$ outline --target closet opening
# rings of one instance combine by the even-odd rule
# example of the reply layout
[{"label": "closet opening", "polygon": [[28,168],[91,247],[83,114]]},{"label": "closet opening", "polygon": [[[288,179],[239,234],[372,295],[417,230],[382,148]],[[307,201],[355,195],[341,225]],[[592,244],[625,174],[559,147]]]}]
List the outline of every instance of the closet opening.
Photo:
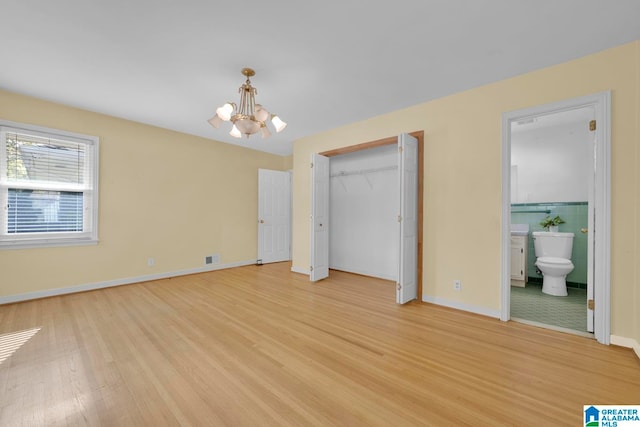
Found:
[{"label": "closet opening", "polygon": [[[401,244],[398,238],[397,225],[401,218],[398,208],[400,197],[398,190],[398,136],[378,140],[318,153],[322,157],[330,158],[328,171],[330,186],[327,190],[331,193],[327,222],[331,224],[327,234],[329,251],[326,270],[332,269],[381,278],[398,282],[399,271],[398,256]],[[418,300],[422,300],[423,170],[423,130],[407,134],[416,139],[417,152],[415,224],[416,257],[414,265]]]}]

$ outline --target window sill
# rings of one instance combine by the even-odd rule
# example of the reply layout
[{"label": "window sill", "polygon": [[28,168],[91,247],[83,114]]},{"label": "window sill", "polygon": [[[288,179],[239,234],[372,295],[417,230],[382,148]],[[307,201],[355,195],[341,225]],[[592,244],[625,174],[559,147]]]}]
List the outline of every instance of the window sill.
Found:
[{"label": "window sill", "polygon": [[70,239],[68,240],[44,240],[42,241],[34,240],[19,242],[14,241],[10,242],[0,242],[0,250],[9,250],[41,248],[56,247],[82,246],[97,245],[98,239]]}]

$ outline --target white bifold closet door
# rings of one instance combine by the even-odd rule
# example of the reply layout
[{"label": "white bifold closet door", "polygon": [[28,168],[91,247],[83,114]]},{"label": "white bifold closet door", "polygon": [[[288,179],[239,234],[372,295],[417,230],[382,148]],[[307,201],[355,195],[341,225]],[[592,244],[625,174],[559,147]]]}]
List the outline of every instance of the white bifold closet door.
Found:
[{"label": "white bifold closet door", "polygon": [[311,226],[310,228],[311,232],[310,277],[311,281],[317,281],[328,277],[329,273],[329,191],[330,167],[329,158],[318,154],[313,154],[311,161]]},{"label": "white bifold closet door", "polygon": [[402,304],[418,298],[417,291],[417,232],[418,168],[418,144],[417,139],[407,134],[401,134],[398,138],[398,160],[399,168],[398,179],[400,202],[398,221],[399,227],[399,266],[396,296],[396,302]]}]

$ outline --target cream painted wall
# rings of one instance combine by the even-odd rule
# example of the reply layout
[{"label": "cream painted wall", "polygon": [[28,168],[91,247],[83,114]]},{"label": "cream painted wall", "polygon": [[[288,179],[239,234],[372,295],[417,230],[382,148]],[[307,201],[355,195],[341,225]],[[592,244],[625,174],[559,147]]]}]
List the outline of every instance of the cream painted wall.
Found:
[{"label": "cream painted wall", "polygon": [[[292,158],[277,156],[60,105],[0,90],[0,118],[7,120],[98,136],[100,140],[99,225],[99,244],[95,246],[62,247],[42,249],[0,250],[0,297],[203,267],[205,255],[219,254],[221,264],[251,261],[257,257],[257,168],[284,170],[292,168]],[[155,266],[147,267],[147,257],[155,257]]]},{"label": "cream painted wall", "polygon": [[[309,160],[311,153],[357,144],[412,131],[424,130],[424,224],[423,297],[436,298],[493,312],[500,311],[501,238],[501,113],[608,90],[612,90],[612,274],[612,334],[632,338],[640,342],[640,297],[637,262],[640,257],[640,235],[638,213],[640,198],[640,157],[638,150],[640,135],[640,40],[586,57],[460,93],[302,139],[294,143],[293,242],[293,270],[307,271],[309,263],[309,223],[310,207]],[[455,292],[452,285],[453,279],[462,279],[462,292]]]}]

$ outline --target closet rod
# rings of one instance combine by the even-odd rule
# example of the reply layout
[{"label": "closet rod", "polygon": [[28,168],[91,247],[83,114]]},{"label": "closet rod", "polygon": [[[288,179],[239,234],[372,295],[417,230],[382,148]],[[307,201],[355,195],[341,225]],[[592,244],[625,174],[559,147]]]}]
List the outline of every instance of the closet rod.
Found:
[{"label": "closet rod", "polygon": [[375,168],[352,171],[341,171],[330,175],[330,177],[336,177],[354,175],[363,175],[371,173],[392,170],[396,170],[399,168],[396,166],[389,166],[385,167]]},{"label": "closet rod", "polygon": [[550,214],[551,210],[537,210],[534,209],[530,210],[516,210],[510,212],[512,213],[539,213]]}]

